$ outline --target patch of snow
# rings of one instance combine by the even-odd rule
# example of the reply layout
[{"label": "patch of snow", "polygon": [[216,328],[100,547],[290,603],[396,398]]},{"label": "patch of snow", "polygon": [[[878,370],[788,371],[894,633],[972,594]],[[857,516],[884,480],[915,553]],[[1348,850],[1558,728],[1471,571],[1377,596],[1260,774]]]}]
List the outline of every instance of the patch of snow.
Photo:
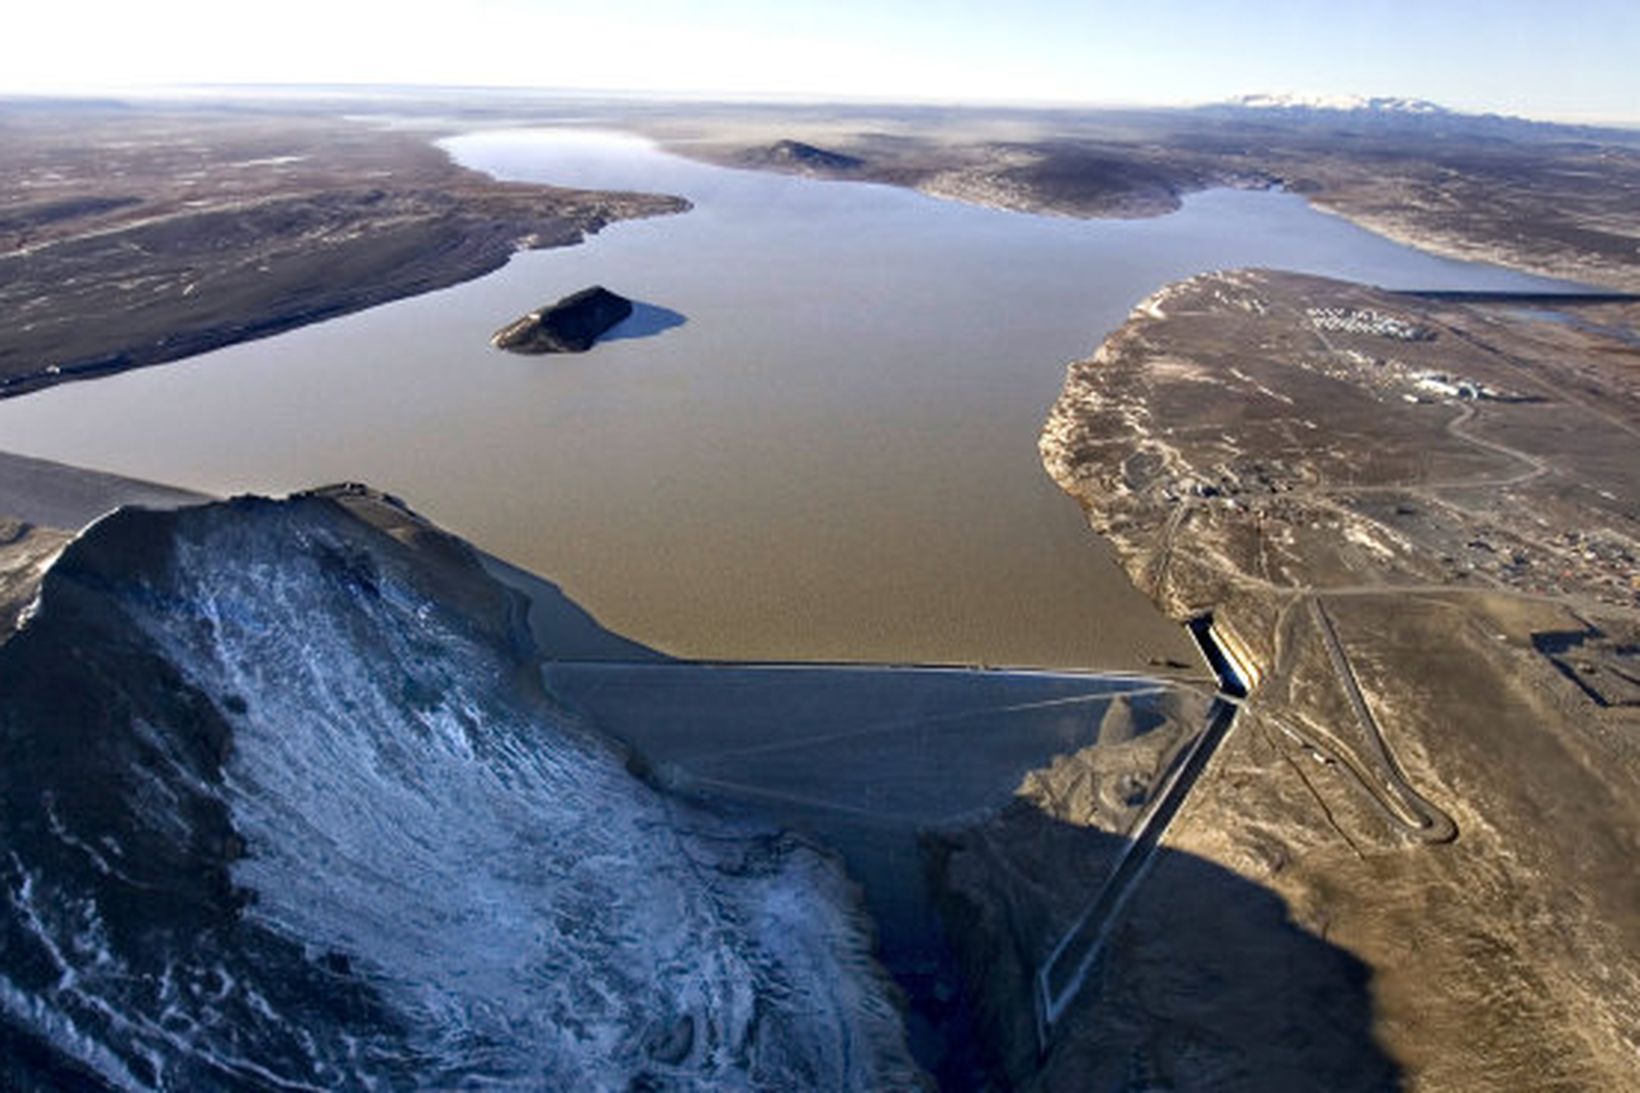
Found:
[{"label": "patch of snow", "polygon": [[1254,93],[1236,96],[1224,104],[1245,109],[1287,111],[1315,110],[1427,115],[1449,114],[1450,110],[1428,100],[1397,96],[1368,96],[1308,93]]}]

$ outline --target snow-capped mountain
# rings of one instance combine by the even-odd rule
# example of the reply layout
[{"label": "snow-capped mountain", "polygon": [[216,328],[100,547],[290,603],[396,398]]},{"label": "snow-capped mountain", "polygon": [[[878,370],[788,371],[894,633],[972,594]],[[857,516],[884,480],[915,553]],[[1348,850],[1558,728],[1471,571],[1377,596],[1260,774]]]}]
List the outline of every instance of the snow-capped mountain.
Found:
[{"label": "snow-capped mountain", "polygon": [[1518,140],[1525,139],[1562,139],[1595,132],[1583,128],[1490,113],[1477,114],[1454,110],[1427,100],[1402,96],[1364,96],[1286,93],[1254,93],[1195,108],[1198,115],[1235,122],[1304,130],[1332,131],[1345,130],[1394,136],[1451,137]]},{"label": "snow-capped mountain", "polygon": [[1227,101],[1224,105],[1236,108],[1258,110],[1276,110],[1292,112],[1323,111],[1339,111],[1428,116],[1433,115],[1450,115],[1452,111],[1428,100],[1397,96],[1370,96],[1305,94],[1285,93],[1280,94],[1256,93],[1237,96]]}]

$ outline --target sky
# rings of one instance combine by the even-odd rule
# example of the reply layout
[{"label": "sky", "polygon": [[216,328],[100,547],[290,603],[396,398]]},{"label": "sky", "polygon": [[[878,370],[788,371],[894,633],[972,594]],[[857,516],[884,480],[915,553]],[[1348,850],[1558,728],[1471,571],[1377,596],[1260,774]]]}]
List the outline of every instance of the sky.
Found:
[{"label": "sky", "polygon": [[1251,92],[1406,95],[1461,109],[1579,120],[1640,122],[1640,0],[988,0],[272,0],[3,0],[7,45],[0,63],[0,90],[48,93],[194,83],[387,83],[677,92],[709,95],[1009,103],[1194,104]]}]

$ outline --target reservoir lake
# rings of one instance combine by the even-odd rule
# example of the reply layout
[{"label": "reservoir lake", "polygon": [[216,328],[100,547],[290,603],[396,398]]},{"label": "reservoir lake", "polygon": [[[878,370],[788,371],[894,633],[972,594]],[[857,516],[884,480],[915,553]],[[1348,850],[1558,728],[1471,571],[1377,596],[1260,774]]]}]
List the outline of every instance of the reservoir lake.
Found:
[{"label": "reservoir lake", "polygon": [[[488,551],[548,578],[611,630],[668,653],[698,658],[1143,668],[1154,658],[1195,659],[1185,635],[1136,592],[1038,462],[1036,437],[1069,362],[1089,355],[1138,301],[1168,281],[1210,269],[1265,265],[1401,288],[1540,289],[1559,286],[1527,275],[1429,256],[1313,210],[1297,195],[1216,190],[1191,196],[1177,214],[1138,221],[1084,221],[980,209],[894,188],[722,169],[670,155],[633,136],[570,130],[505,130],[470,134],[440,142],[457,161],[505,179],[682,194],[697,206],[685,215],[616,224],[579,247],[519,254],[502,270],[472,282],[187,360],[0,401],[0,449],[218,493],[279,493],[346,479],[374,484]],[[522,358],[489,348],[490,332],[527,311],[596,282],[639,302],[639,313],[586,355]]]}]

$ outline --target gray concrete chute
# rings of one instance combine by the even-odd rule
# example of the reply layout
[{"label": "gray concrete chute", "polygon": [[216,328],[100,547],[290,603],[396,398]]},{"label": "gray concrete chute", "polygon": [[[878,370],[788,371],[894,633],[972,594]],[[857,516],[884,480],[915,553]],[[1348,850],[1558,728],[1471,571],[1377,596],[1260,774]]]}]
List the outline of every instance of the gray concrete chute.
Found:
[{"label": "gray concrete chute", "polygon": [[[1260,675],[1249,658],[1208,614],[1190,620],[1189,629],[1219,681],[1220,690],[1203,731],[1176,760],[1165,781],[1129,835],[1129,840],[1091,901],[1039,967],[1033,984],[1039,1048],[1045,1053],[1053,1042],[1054,1030],[1082,990],[1120,918],[1147,873],[1170,826],[1228,734]],[[1371,712],[1329,613],[1316,592],[1301,596],[1319,630],[1333,670],[1364,733],[1377,778],[1346,761],[1345,766],[1383,813],[1423,843],[1440,843],[1455,840],[1458,830],[1452,818],[1416,791],[1405,776]],[[1284,723],[1280,727],[1319,753],[1328,751]]]},{"label": "gray concrete chute", "polygon": [[1189,746],[1176,757],[1163,782],[1128,835],[1128,840],[1093,897],[1045,959],[1034,977],[1034,1000],[1039,1049],[1045,1054],[1051,1044],[1056,1026],[1081,992],[1115,925],[1146,875],[1169,828],[1231,729],[1257,676],[1235,651],[1224,645],[1210,615],[1193,620],[1188,627],[1220,685],[1208,712],[1206,724]]}]

